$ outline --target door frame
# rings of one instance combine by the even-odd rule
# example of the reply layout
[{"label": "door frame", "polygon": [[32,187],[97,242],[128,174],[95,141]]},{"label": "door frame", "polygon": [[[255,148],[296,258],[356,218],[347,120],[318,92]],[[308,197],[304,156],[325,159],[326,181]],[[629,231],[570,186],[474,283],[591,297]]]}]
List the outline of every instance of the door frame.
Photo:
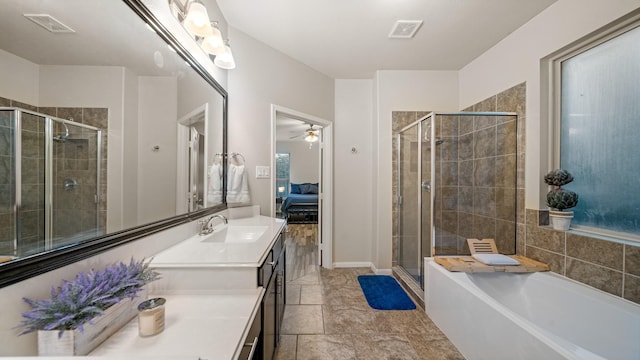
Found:
[{"label": "door frame", "polygon": [[333,225],[332,223],[333,215],[333,124],[331,121],[271,103],[271,165],[270,210],[271,216],[275,218],[275,201],[276,197],[275,184],[276,125],[279,114],[311,124],[322,126],[319,145],[321,161],[320,165],[321,183],[320,187],[322,190],[319,200],[319,210],[318,233],[319,233],[318,252],[321,266],[328,269],[333,269]]},{"label": "door frame", "polygon": [[189,162],[190,142],[190,127],[201,118],[204,123],[204,146],[205,150],[203,159],[205,166],[204,173],[202,174],[204,187],[203,192],[203,206],[207,206],[207,188],[208,186],[207,175],[209,163],[208,155],[206,150],[208,145],[208,127],[209,105],[207,102],[202,105],[197,107],[177,120],[177,157],[176,210],[178,214],[188,212],[188,206],[189,202],[186,195],[190,192],[189,183],[189,172],[191,166]]}]

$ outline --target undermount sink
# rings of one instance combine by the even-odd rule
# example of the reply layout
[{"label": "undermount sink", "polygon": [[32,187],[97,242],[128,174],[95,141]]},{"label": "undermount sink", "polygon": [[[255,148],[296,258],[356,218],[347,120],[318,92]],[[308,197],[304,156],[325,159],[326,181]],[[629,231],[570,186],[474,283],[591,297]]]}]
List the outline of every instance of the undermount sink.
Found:
[{"label": "undermount sink", "polygon": [[268,228],[267,226],[240,226],[228,225],[214,231],[201,241],[204,242],[233,243],[248,243],[253,242],[260,238]]}]

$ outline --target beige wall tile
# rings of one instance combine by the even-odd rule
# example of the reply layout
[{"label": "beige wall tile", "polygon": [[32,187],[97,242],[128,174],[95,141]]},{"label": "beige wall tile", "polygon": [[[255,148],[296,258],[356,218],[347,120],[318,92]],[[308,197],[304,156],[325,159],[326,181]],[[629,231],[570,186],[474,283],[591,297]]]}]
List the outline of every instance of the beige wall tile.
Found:
[{"label": "beige wall tile", "polygon": [[640,246],[625,245],[625,271],[630,274],[640,276]]},{"label": "beige wall tile", "polygon": [[621,271],[623,270],[623,245],[621,244],[589,237],[569,233],[566,234],[567,244],[567,255],[579,259]]},{"label": "beige wall tile", "polygon": [[581,282],[599,289],[617,296],[622,296],[622,282],[623,276],[622,272],[617,271],[569,257],[567,257],[566,276],[570,278]]}]

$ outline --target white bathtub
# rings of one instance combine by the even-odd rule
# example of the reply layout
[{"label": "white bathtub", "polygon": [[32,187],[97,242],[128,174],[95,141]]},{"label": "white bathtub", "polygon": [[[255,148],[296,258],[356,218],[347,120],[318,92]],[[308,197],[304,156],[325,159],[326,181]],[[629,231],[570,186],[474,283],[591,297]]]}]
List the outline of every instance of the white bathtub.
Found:
[{"label": "white bathtub", "polygon": [[521,274],[505,273],[485,273],[473,274],[449,272],[430,258],[425,258],[425,307],[428,315],[467,359],[545,359],[609,359],[640,360],[640,306],[550,272]]}]

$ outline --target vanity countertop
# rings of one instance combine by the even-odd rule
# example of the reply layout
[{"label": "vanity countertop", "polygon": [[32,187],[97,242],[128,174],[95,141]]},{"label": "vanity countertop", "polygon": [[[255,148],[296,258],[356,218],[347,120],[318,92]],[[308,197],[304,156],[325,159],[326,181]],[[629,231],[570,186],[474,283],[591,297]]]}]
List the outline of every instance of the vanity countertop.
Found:
[{"label": "vanity countertop", "polygon": [[192,294],[155,294],[149,297],[164,297],[167,301],[165,307],[165,328],[163,332],[151,337],[138,337],[138,321],[136,317],[94,350],[89,356],[106,356],[110,358],[126,355],[127,358],[149,358],[179,356],[183,358],[205,359],[209,360],[220,359],[237,359],[245,342],[251,342],[253,339],[246,339],[249,327],[258,312],[264,291],[263,287],[250,290],[215,291]]},{"label": "vanity countertop", "polygon": [[[178,267],[182,268],[189,267],[197,268],[220,267],[259,267],[264,261],[278,236],[286,225],[285,221],[281,219],[263,216],[255,216],[237,219],[229,219],[227,226],[216,221],[217,225],[213,233],[206,235],[195,235],[155,255],[151,263],[151,267],[163,268]],[[233,238],[227,241],[218,240],[226,235]]]}]

